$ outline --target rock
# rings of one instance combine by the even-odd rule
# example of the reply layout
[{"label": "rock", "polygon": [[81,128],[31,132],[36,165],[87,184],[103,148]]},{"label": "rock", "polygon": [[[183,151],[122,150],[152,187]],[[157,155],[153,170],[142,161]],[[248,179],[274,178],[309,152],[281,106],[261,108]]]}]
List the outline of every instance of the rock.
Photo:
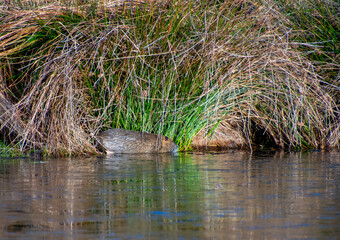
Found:
[{"label": "rock", "polygon": [[236,130],[227,123],[223,122],[209,135],[206,134],[209,129],[203,129],[193,138],[192,147],[198,149],[206,148],[210,149],[223,148],[241,148],[247,145],[246,141],[240,132]]}]

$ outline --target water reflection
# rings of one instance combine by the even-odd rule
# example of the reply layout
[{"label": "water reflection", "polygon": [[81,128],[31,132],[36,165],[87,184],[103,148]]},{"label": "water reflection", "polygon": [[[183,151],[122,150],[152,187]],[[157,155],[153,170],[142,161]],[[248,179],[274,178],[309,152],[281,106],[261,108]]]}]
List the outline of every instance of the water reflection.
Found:
[{"label": "water reflection", "polygon": [[299,238],[335,238],[340,235],[340,154],[335,152],[286,153],[280,152],[251,154],[237,151],[235,152],[198,154],[180,153],[176,156],[164,154],[158,155],[124,155],[88,158],[43,160],[39,159],[3,159],[0,163],[0,217],[0,239],[30,239],[48,238],[81,239],[85,237],[110,239],[115,238],[195,238],[201,239],[210,238],[246,239]]}]

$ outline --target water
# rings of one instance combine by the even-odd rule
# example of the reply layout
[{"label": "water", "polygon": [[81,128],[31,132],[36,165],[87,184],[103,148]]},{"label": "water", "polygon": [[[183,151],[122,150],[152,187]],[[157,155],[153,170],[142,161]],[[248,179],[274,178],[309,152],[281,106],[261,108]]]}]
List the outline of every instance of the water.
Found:
[{"label": "water", "polygon": [[249,153],[236,151],[219,154],[180,153],[176,156],[172,155],[126,155],[103,157],[56,159],[45,160],[39,159],[0,159],[0,239],[340,239],[340,153],[333,152],[285,153],[262,153],[250,155]]}]

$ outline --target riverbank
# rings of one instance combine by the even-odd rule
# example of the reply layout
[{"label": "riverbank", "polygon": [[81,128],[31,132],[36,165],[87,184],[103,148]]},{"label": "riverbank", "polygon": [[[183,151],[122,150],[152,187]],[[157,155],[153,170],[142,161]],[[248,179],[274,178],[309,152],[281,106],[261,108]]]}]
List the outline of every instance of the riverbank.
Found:
[{"label": "riverbank", "polygon": [[[0,51],[1,115],[0,119],[2,139],[17,145],[22,152],[31,149],[41,149],[48,155],[93,154],[100,153],[95,144],[97,133],[108,128],[120,128],[162,134],[174,140],[182,150],[190,149],[196,141],[203,146],[210,143],[217,147],[232,147],[273,146],[283,148],[339,148],[340,128],[339,115],[340,93],[339,87],[340,23],[338,12],[339,3],[324,0],[302,1],[298,4],[283,0],[249,1],[136,1],[132,3],[125,1],[83,1],[65,2],[31,0],[0,5]],[[222,139],[228,139],[228,134],[233,138],[227,143]]]}]

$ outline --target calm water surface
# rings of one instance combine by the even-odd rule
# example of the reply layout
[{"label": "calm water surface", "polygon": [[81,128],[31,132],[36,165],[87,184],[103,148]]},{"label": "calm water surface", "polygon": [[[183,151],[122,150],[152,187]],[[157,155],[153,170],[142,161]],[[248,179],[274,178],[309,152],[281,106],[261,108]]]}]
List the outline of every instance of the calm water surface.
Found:
[{"label": "calm water surface", "polygon": [[269,153],[251,154],[237,151],[220,154],[180,153],[176,156],[172,155],[126,155],[102,157],[41,160],[42,159],[0,159],[0,239],[188,239],[340,239],[340,152],[283,153]]}]

